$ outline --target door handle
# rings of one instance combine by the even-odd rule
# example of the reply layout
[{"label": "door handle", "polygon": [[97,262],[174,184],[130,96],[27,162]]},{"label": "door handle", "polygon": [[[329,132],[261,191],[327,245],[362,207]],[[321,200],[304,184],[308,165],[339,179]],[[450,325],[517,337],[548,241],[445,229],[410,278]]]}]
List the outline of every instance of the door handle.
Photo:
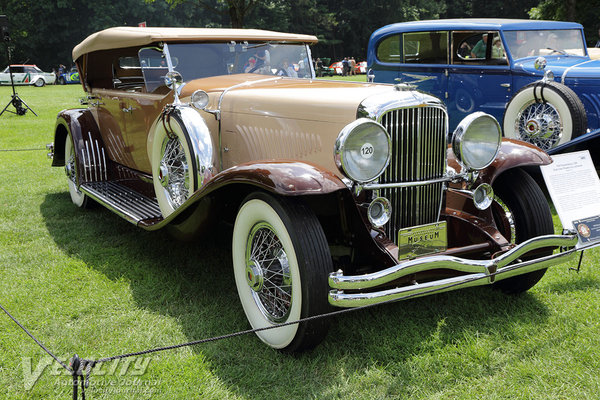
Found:
[{"label": "door handle", "polygon": [[509,83],[504,83],[500,84],[500,86],[506,88],[510,88],[511,86],[511,84]]}]

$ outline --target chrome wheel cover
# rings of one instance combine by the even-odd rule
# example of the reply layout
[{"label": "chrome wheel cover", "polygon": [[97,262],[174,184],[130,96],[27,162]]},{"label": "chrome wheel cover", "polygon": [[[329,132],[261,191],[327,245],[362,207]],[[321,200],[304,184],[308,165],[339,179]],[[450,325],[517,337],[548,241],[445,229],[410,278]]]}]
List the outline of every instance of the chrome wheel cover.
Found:
[{"label": "chrome wheel cover", "polygon": [[551,103],[544,103],[530,102],[525,104],[519,112],[515,124],[515,129],[518,135],[519,139],[535,145],[544,150],[547,150],[554,147],[559,143],[562,136],[563,127],[560,115],[557,109]]},{"label": "chrome wheel cover", "polygon": [[173,209],[177,208],[185,202],[189,196],[189,168],[184,149],[179,139],[176,137],[171,138],[167,137],[163,144],[162,155],[160,162],[158,174],[160,182],[165,191],[166,197]]},{"label": "chrome wheel cover", "polygon": [[289,264],[288,257],[282,244],[271,225],[264,221],[255,225],[250,232],[247,240],[246,251],[246,279],[253,298],[261,313],[271,322],[278,323],[285,321],[290,313],[292,305],[292,279]]},{"label": "chrome wheel cover", "polygon": [[506,219],[510,228],[510,237],[505,238],[512,244],[516,244],[516,226],[512,212],[509,208],[498,196],[494,196],[494,200],[500,207],[503,211]]}]

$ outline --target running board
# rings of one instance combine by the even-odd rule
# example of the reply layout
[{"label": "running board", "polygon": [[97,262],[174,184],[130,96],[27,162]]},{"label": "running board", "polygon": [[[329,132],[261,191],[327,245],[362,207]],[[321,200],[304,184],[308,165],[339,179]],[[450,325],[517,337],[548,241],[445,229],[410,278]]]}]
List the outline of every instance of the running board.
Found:
[{"label": "running board", "polygon": [[136,225],[145,220],[156,220],[154,223],[158,222],[163,219],[158,203],[155,199],[152,199],[126,186],[113,182],[91,182],[82,184],[79,189],[87,195],[99,203],[105,206],[128,221]]}]

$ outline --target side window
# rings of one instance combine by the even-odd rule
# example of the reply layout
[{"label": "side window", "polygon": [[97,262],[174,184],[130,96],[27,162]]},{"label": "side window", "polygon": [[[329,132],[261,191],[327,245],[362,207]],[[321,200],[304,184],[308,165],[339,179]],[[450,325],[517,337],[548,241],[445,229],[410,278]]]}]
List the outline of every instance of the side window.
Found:
[{"label": "side window", "polygon": [[141,68],[143,76],[146,92],[151,93],[155,91],[156,89],[165,85],[164,78],[168,71],[167,63],[162,51],[156,48],[144,48],[139,51],[138,56],[138,68]]},{"label": "side window", "polygon": [[404,63],[410,63],[433,64],[444,64],[448,63],[447,48],[448,40],[447,32],[419,32],[415,33],[407,33],[403,35],[403,41]]},{"label": "side window", "polygon": [[397,63],[402,62],[400,47],[400,42],[401,36],[398,34],[389,36],[382,40],[379,44],[377,48],[377,57],[380,61],[384,62]]},{"label": "side window", "polygon": [[505,49],[498,31],[494,32],[468,31],[470,32],[452,32],[452,50],[453,48],[452,61],[453,64],[490,65],[508,65]]},{"label": "side window", "polygon": [[25,71],[24,67],[22,66],[13,66],[9,68],[11,69],[13,74],[20,73],[24,73]]}]

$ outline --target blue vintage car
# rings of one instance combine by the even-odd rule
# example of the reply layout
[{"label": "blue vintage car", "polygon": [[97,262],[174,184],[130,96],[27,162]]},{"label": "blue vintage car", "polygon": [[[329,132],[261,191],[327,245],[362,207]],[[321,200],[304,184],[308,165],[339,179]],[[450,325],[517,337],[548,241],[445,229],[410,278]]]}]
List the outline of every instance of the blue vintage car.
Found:
[{"label": "blue vintage car", "polygon": [[450,129],[454,129],[462,118],[473,111],[485,111],[501,121],[505,137],[525,140],[547,150],[563,145],[570,140],[600,127],[600,62],[589,58],[582,26],[576,23],[551,21],[491,19],[450,19],[397,23],[380,28],[371,35],[368,47],[369,80],[376,82],[404,83],[435,95],[444,101],[449,109]]},{"label": "blue vintage car", "polygon": [[80,83],[80,80],[79,73],[76,67],[72,67],[69,71],[63,73],[58,76],[58,84],[63,84],[61,85],[69,84],[73,84]]}]

